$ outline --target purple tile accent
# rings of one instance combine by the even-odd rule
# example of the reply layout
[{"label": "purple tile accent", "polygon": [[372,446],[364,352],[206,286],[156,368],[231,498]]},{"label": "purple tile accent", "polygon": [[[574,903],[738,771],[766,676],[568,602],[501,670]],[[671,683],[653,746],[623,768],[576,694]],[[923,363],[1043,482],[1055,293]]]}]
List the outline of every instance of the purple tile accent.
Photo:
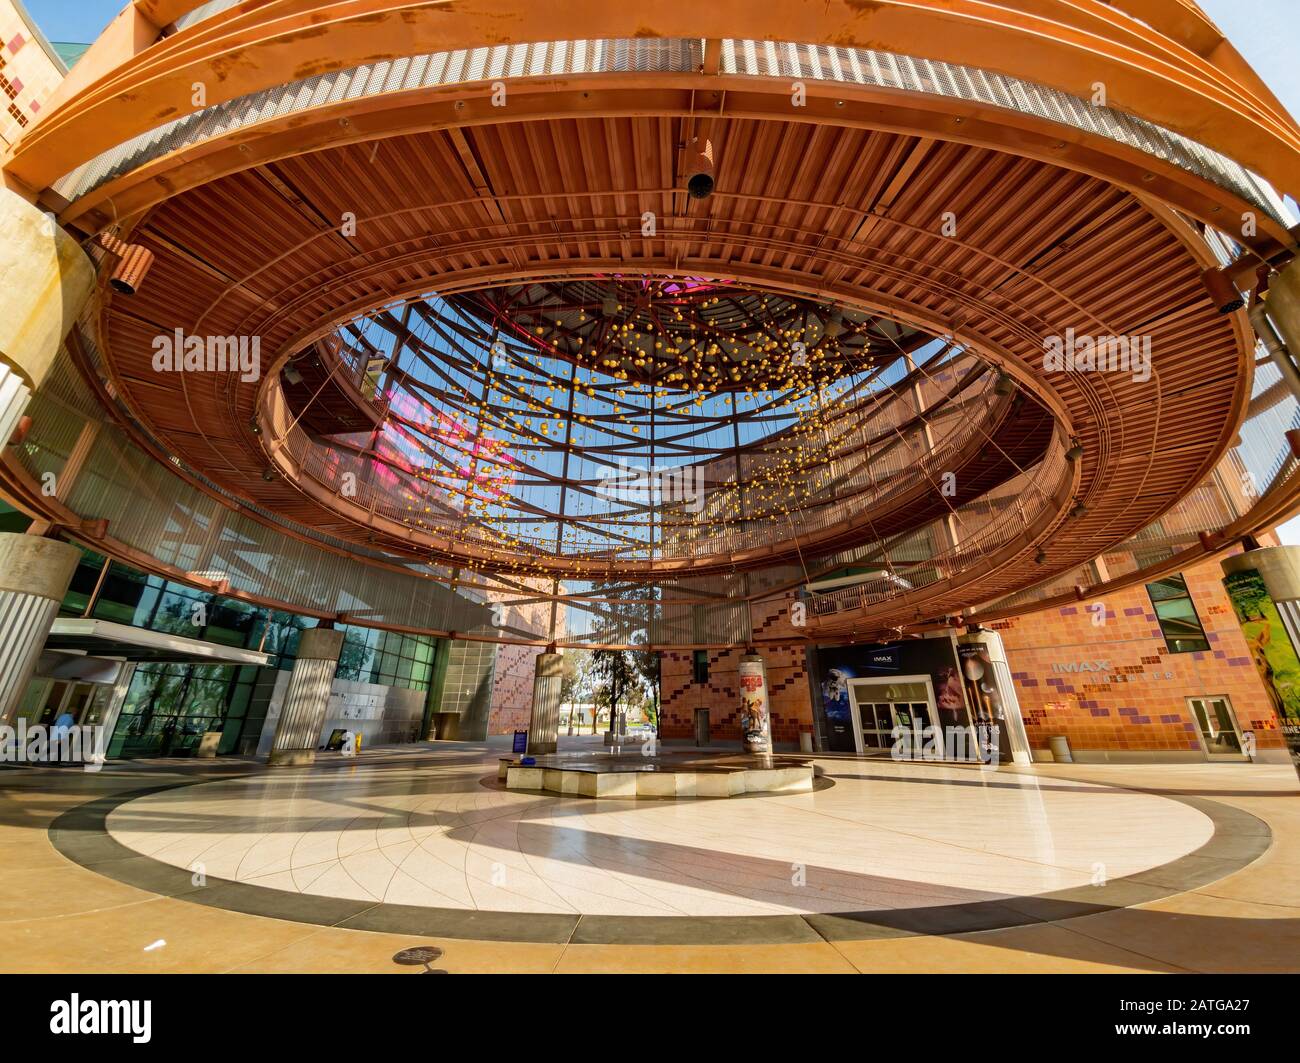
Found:
[{"label": "purple tile accent", "polygon": [[1130,608],[1126,608],[1124,611],[1124,616],[1140,616],[1144,614],[1144,609],[1140,607],[1134,607]]},{"label": "purple tile accent", "polygon": [[1066,616],[1078,615],[1078,608],[1072,606],[1070,607],[1062,607],[1059,611],[1059,615]]},{"label": "purple tile accent", "polygon": [[1222,660],[1226,658],[1227,656],[1226,652],[1221,650],[1214,650],[1213,653],[1214,658]]},{"label": "purple tile accent", "polygon": [[1253,663],[1250,658],[1242,657],[1238,657],[1236,658],[1230,658],[1227,660],[1227,664],[1234,667],[1253,666]]}]

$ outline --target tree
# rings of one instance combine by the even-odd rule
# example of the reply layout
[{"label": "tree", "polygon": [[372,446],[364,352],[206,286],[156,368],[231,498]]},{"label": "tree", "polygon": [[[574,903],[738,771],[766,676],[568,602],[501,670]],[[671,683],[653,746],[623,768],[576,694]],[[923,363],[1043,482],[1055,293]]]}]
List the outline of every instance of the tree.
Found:
[{"label": "tree", "polygon": [[610,707],[610,731],[614,733],[617,723],[618,706],[629,688],[639,681],[639,676],[627,652],[620,650],[598,650],[593,652],[593,674],[599,685],[598,703],[603,702]]},{"label": "tree", "polygon": [[590,698],[592,685],[593,656],[590,650],[576,649],[567,649],[563,652],[560,703],[569,705],[569,735],[574,734],[574,706]]}]

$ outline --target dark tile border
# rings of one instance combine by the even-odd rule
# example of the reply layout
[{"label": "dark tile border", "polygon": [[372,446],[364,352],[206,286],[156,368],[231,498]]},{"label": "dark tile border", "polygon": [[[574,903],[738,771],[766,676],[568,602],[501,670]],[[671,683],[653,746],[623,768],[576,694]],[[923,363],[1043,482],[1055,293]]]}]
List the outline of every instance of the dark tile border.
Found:
[{"label": "dark tile border", "polygon": [[125,847],[108,833],[106,819],[118,806],[156,793],[217,780],[201,779],[144,788],[102,797],[64,812],[50,825],[48,835],[55,849],[70,860],[98,874],[154,894],[245,914],[348,929],[443,938],[529,943],[643,945],[759,945],[864,940],[903,936],[956,934],[1009,928],[1078,917],[1150,902],[1206,885],[1249,865],[1269,848],[1273,837],[1267,823],[1244,811],[1206,798],[1165,793],[1153,794],[1194,807],[1212,821],[1215,833],[1201,848],[1165,865],[1096,886],[1082,886],[1047,894],[950,905],[808,915],[733,917],[576,916],[450,909],[360,901],[298,893],[209,877],[205,886],[194,885],[191,873]]}]

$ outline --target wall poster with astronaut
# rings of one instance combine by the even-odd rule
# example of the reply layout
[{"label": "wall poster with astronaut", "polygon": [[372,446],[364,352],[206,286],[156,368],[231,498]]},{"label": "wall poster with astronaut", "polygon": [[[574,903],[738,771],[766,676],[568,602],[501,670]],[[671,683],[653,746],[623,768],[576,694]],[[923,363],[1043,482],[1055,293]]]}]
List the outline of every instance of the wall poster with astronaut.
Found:
[{"label": "wall poster with astronaut", "polygon": [[892,675],[928,675],[932,682],[939,725],[946,729],[952,727],[968,728],[970,722],[955,642],[949,634],[938,637],[910,639],[892,643],[817,648],[813,655],[817,679],[813,690],[814,710],[821,717],[820,724],[827,748],[832,751],[853,752],[857,747],[857,739],[854,733],[851,684],[854,679],[888,677]]}]

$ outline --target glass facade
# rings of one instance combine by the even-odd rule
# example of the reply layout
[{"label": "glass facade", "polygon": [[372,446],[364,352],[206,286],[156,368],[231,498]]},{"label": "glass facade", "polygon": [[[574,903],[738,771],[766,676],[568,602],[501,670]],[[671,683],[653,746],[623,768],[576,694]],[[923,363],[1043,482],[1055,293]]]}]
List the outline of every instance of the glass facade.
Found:
[{"label": "glass facade", "polygon": [[341,626],[345,636],[336,678],[427,691],[432,677],[436,640],[430,637],[410,635],[357,626]]},{"label": "glass facade", "polygon": [[[109,756],[127,758],[182,755],[194,751],[205,732],[221,731],[220,753],[250,753],[255,749],[264,724],[278,671],[291,669],[302,631],[316,626],[317,620],[272,610],[144,574],[118,563],[86,551],[62,605],[60,616],[94,618],[243,649],[259,650],[271,656],[267,667],[205,664],[144,663],[138,665],[109,746]],[[357,626],[344,626],[345,639],[336,678],[427,691],[432,683],[437,640],[430,636],[405,635]]]}]

